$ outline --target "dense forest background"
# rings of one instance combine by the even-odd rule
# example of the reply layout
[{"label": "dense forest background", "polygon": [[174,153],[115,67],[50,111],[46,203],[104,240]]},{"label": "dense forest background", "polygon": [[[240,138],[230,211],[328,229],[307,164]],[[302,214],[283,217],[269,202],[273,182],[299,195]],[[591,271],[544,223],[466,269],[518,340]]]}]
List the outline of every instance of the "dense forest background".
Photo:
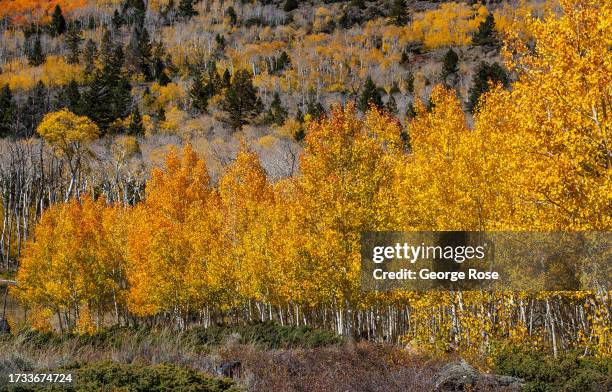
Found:
[{"label": "dense forest background", "polygon": [[477,3],[384,1],[308,2],[150,1],[100,2],[72,1],[44,3],[1,0],[0,93],[0,174],[1,210],[0,263],[3,271],[18,281],[13,293],[27,309],[25,324],[36,329],[91,333],[112,325],[165,325],[182,331],[191,326],[259,320],[320,327],[352,338],[402,343],[431,352],[459,351],[470,356],[487,356],[504,344],[530,345],[556,356],[563,350],[578,350],[584,355],[610,357],[610,293],[603,283],[598,290],[537,293],[525,292],[363,293],[359,286],[359,232],[405,230],[611,230],[612,216],[609,139],[612,104],[611,5],[603,0],[534,1]]},{"label": "dense forest background", "polygon": [[[361,2],[312,4],[295,2],[279,3],[172,2],[167,3],[133,1],[111,3],[78,1],[44,3],[12,1],[2,1],[2,45],[0,49],[0,96],[2,151],[3,221],[0,254],[5,269],[14,268],[32,224],[49,204],[86,192],[130,205],[143,198],[144,183],[151,169],[161,163],[170,146],[190,142],[205,159],[214,181],[236,154],[242,141],[259,154],[263,167],[273,181],[295,174],[307,126],[305,122],[326,114],[334,103],[358,102],[358,109],[364,113],[370,104],[386,109],[405,124],[415,115],[415,99],[428,99],[434,84],[443,83],[457,90],[465,110],[472,110],[490,80],[508,85],[510,76],[501,63],[499,52],[503,32],[525,30],[525,17],[530,12],[537,16],[556,7],[545,2],[489,5],[456,3]],[[36,130],[45,115],[63,108],[92,120],[98,127],[86,157],[58,155],[40,143]]]}]

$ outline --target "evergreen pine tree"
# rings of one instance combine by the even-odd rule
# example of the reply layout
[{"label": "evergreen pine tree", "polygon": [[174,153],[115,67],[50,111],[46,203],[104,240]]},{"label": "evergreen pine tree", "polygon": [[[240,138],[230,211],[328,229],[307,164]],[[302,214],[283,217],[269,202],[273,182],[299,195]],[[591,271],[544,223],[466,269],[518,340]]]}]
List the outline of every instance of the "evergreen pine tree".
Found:
[{"label": "evergreen pine tree", "polygon": [[393,95],[391,94],[390,94],[388,99],[384,106],[385,110],[391,114],[396,115],[397,115],[398,111],[397,104]]},{"label": "evergreen pine tree", "polygon": [[307,104],[306,110],[306,114],[310,116],[312,120],[313,119],[318,119],[326,114],[326,113],[325,109],[321,103],[317,101],[314,98],[309,100]]},{"label": "evergreen pine tree", "polygon": [[234,8],[231,6],[226,9],[226,13],[227,15],[230,19],[230,25],[232,26],[236,25],[237,21],[237,15]]},{"label": "evergreen pine tree", "polygon": [[276,73],[284,70],[291,62],[290,58],[287,53],[284,51],[278,56],[280,57],[275,58],[273,62],[272,68],[269,73]]},{"label": "evergreen pine tree", "polygon": [[361,9],[365,9],[366,7],[365,0],[351,0],[351,1],[350,5],[357,8]]},{"label": "evergreen pine tree", "polygon": [[391,8],[390,16],[393,22],[397,26],[401,26],[405,25],[408,21],[408,13],[406,0],[393,0]]},{"label": "evergreen pine tree", "polygon": [[58,98],[59,103],[61,107],[66,107],[72,112],[76,114],[81,114],[81,96],[78,84],[73,78],[68,84],[63,87],[60,91]]},{"label": "evergreen pine tree", "polygon": [[83,56],[85,68],[84,66],[84,72],[86,76],[92,74],[94,70],[95,66],[95,61],[97,53],[96,43],[90,38],[86,43]]},{"label": "evergreen pine tree", "polygon": [[414,91],[414,76],[411,72],[407,77],[405,81],[405,88],[408,93],[412,94]]},{"label": "evergreen pine tree", "polygon": [[286,12],[290,12],[298,8],[299,6],[298,0],[286,0],[284,6],[283,5],[283,10]]},{"label": "evergreen pine tree", "polygon": [[122,72],[122,68],[124,60],[124,55],[121,46],[114,46],[109,36],[105,33],[102,41],[100,58],[102,63],[100,68],[94,74],[93,79],[88,88],[83,92],[83,109],[86,115],[98,125],[103,133],[108,131],[111,124],[117,119],[125,118],[129,114],[132,100],[131,93],[131,86],[128,78]]},{"label": "evergreen pine tree", "polygon": [[57,4],[54,10],[49,28],[52,36],[62,35],[65,32],[67,27],[66,22],[59,4]]},{"label": "evergreen pine tree", "polygon": [[369,108],[372,104],[378,108],[382,110],[383,106],[382,99],[377,87],[371,78],[368,76],[365,83],[360,97],[358,103],[358,109],[365,113]]},{"label": "evergreen pine tree", "polygon": [[164,121],[166,120],[165,109],[162,107],[161,107],[157,110],[156,115],[156,117],[158,122]]},{"label": "evergreen pine tree", "polygon": [[168,75],[167,76],[166,69],[168,68],[167,63],[172,64],[170,60],[164,62],[164,56],[167,56],[162,42],[160,40],[154,47],[152,56],[151,65],[152,77],[158,81],[161,86],[165,86],[172,81]]},{"label": "evergreen pine tree", "polygon": [[113,27],[115,30],[119,30],[125,22],[124,18],[122,16],[117,9],[115,9],[111,20]]},{"label": "evergreen pine tree", "polygon": [[153,76],[152,65],[152,46],[150,40],[149,34],[146,28],[135,27],[132,32],[127,49],[127,58],[126,62],[131,70],[140,73],[142,73],[147,81],[151,81]]},{"label": "evergreen pine tree", "polygon": [[0,88],[0,138],[9,136],[9,135],[13,134],[13,126],[15,122],[15,104],[12,93],[8,84],[6,84]]},{"label": "evergreen pine tree", "polygon": [[469,109],[472,113],[477,105],[479,99],[482,94],[489,91],[489,80],[494,84],[501,83],[504,87],[508,87],[509,83],[509,79],[505,70],[497,63],[489,64],[481,61],[473,77],[472,87],[469,90]]},{"label": "evergreen pine tree", "polygon": [[72,64],[79,64],[80,46],[82,41],[80,29],[73,23],[68,30],[65,39],[67,48],[69,52],[66,59],[67,63]]},{"label": "evergreen pine tree", "polygon": [[142,121],[142,117],[136,104],[134,104],[134,108],[132,111],[130,118],[130,122],[127,129],[127,134],[133,136],[140,136],[144,135],[145,131],[144,126]]},{"label": "evergreen pine tree", "polygon": [[222,88],[226,88],[230,86],[231,82],[231,76],[230,72],[228,68],[227,67],[224,71],[222,78]]},{"label": "evergreen pine tree", "polygon": [[477,30],[474,34],[472,38],[472,43],[476,45],[494,47],[499,47],[500,43],[495,27],[495,22],[493,14],[489,13],[486,17],[484,21],[481,22]]},{"label": "evergreen pine tree", "polygon": [[220,104],[220,108],[225,114],[223,121],[235,130],[240,128],[262,112],[262,104],[257,95],[257,89],[253,86],[252,79],[252,75],[246,70],[240,70],[235,73],[230,87],[225,90],[225,94]]},{"label": "evergreen pine tree", "polygon": [[459,57],[455,51],[451,47],[446,53],[443,59],[442,76],[445,80],[449,75],[455,74],[459,71],[458,66]]},{"label": "evergreen pine tree", "polygon": [[191,104],[192,108],[202,113],[207,110],[208,101],[210,97],[210,88],[203,83],[202,76],[201,75],[194,77],[194,81],[190,89],[189,94],[191,100]]},{"label": "evergreen pine tree", "polygon": [[193,0],[180,0],[178,7],[178,15],[184,18],[188,19],[198,14],[198,13],[193,7]]},{"label": "evergreen pine tree", "polygon": [[28,59],[28,64],[32,66],[39,66],[44,63],[46,59],[46,55],[43,51],[39,35],[36,35],[32,46],[27,55]]},{"label": "evergreen pine tree", "polygon": [[43,82],[39,80],[34,88],[30,92],[28,95],[25,110],[24,108],[25,137],[30,137],[34,134],[37,127],[43,117],[48,111],[47,105],[48,101],[48,92],[47,88]]},{"label": "evergreen pine tree", "polygon": [[301,109],[299,108],[298,107],[295,117],[296,121],[300,122],[300,123],[304,122],[304,115]]},{"label": "evergreen pine tree", "polygon": [[407,104],[406,111],[406,118],[411,119],[413,119],[415,116],[416,118],[416,112],[414,106],[412,102],[410,102]]},{"label": "evergreen pine tree", "polygon": [[272,101],[266,114],[265,121],[269,124],[275,124],[279,126],[283,125],[286,119],[287,115],[287,111],[282,105],[279,93],[275,91]]}]

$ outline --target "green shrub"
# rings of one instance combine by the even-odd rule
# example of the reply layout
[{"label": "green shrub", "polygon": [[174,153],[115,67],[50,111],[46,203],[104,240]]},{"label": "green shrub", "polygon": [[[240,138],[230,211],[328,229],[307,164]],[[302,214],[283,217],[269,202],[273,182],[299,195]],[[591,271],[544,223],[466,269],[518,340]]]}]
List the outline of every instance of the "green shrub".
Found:
[{"label": "green shrub", "polygon": [[523,378],[526,382],[524,392],[606,392],[612,390],[612,359],[602,359],[583,357],[576,353],[571,352],[560,354],[557,359],[543,353],[519,347],[513,347],[501,351],[494,359],[495,365],[493,370],[497,373]]},{"label": "green shrub", "polygon": [[331,332],[319,330],[308,326],[282,326],[273,322],[257,322],[234,326],[217,326],[206,328],[194,328],[184,333],[195,339],[196,343],[202,345],[218,345],[228,338],[233,335],[237,335],[238,342],[244,344],[254,344],[262,347],[271,349],[300,347],[305,348],[313,348],[334,345],[338,344],[342,341],[340,337]]},{"label": "green shrub", "polygon": [[[53,391],[57,390],[68,391],[148,391],[152,392],[159,391],[187,391],[210,392],[238,392],[239,390],[230,379],[214,378],[189,368],[184,368],[168,364],[164,364],[152,366],[144,366],[132,364],[102,363],[96,363],[83,366],[77,365],[69,367],[40,372],[51,373],[70,373],[74,376],[72,383],[61,385],[24,385],[5,390],[12,391]],[[0,386],[0,391],[4,390]]]}]

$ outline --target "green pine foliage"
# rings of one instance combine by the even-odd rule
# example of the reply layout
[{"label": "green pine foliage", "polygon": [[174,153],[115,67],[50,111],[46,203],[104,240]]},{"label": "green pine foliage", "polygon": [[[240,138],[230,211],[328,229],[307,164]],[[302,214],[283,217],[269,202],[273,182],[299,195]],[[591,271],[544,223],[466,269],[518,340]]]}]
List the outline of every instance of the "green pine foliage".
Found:
[{"label": "green pine foliage", "polygon": [[73,23],[68,30],[65,39],[66,45],[68,49],[68,54],[66,58],[67,63],[72,64],[79,64],[79,57],[81,53],[81,49],[80,46],[83,40],[80,29]]},{"label": "green pine foliage", "polygon": [[178,15],[184,18],[188,19],[192,17],[193,16],[198,15],[198,13],[193,7],[193,0],[180,0],[178,7]]},{"label": "green pine foliage", "polygon": [[265,122],[268,124],[274,124],[279,126],[283,125],[287,117],[287,110],[283,106],[278,92],[275,92],[271,103],[265,117]]},{"label": "green pine foliage", "polygon": [[472,113],[476,108],[480,97],[483,93],[488,92],[490,88],[489,83],[497,84],[501,83],[504,87],[508,87],[510,81],[506,71],[497,63],[490,64],[485,62],[481,62],[478,67],[473,77],[472,86],[469,90],[469,104],[468,108]]},{"label": "green pine foliage", "polygon": [[481,22],[477,30],[474,34],[472,38],[472,43],[476,45],[494,47],[499,47],[500,43],[497,32],[495,26],[495,22],[493,14],[489,13],[486,17],[484,21]]},{"label": "green pine foliage", "polygon": [[49,27],[49,32],[50,30],[51,35],[56,36],[61,35],[65,33],[67,29],[67,24],[62,12],[61,8],[59,4],[57,4],[54,9]]},{"label": "green pine foliage", "polygon": [[398,110],[396,101],[393,95],[391,94],[390,94],[388,99],[384,106],[384,108],[387,112],[391,114],[396,115],[398,114]]},{"label": "green pine foliage", "polygon": [[612,390],[612,359],[608,358],[599,359],[586,357],[580,353],[570,352],[560,353],[557,359],[541,352],[521,347],[506,347],[494,357],[494,371],[499,374],[508,375],[521,378],[527,382],[522,391],[529,392],[555,392],[559,391],[594,392],[606,392]]},{"label": "green pine foliage", "polygon": [[394,0],[391,7],[390,16],[393,23],[398,26],[402,26],[409,22],[407,3],[406,0]]},{"label": "green pine foliage", "polygon": [[144,126],[142,121],[142,117],[139,110],[137,105],[134,105],[134,108],[130,116],[130,122],[126,131],[127,134],[133,136],[144,136],[145,132]]},{"label": "green pine foliage", "polygon": [[10,135],[13,133],[13,129],[15,112],[15,104],[12,92],[8,84],[6,84],[0,88],[0,137],[5,137]]},{"label": "green pine foliage", "polygon": [[34,38],[33,42],[29,51],[27,52],[28,64],[32,66],[39,66],[43,64],[46,60],[46,55],[43,50],[40,38],[40,35],[36,34]]},{"label": "green pine foliage", "polygon": [[230,85],[226,90],[223,98],[220,104],[220,108],[224,113],[222,121],[228,125],[234,130],[239,129],[250,122],[262,112],[262,103],[258,96],[258,92],[252,81],[252,75],[246,70],[238,70],[234,76]]},{"label": "green pine foliage", "polygon": [[371,78],[368,76],[363,87],[361,94],[359,98],[358,105],[359,110],[365,113],[370,107],[370,106],[374,106],[380,109],[384,108],[381,96],[378,88]]},{"label": "green pine foliage", "polygon": [[286,0],[284,6],[283,5],[283,10],[286,12],[290,12],[298,8],[299,6],[298,0]]},{"label": "green pine foliage", "polygon": [[194,80],[190,89],[189,94],[191,101],[191,106],[193,109],[202,113],[206,112],[208,105],[208,101],[211,96],[211,92],[207,85],[203,82],[201,74],[193,79]]},{"label": "green pine foliage", "polygon": [[458,67],[459,57],[457,53],[451,48],[445,54],[443,59],[442,76],[444,79],[453,74],[457,74],[459,70]]}]

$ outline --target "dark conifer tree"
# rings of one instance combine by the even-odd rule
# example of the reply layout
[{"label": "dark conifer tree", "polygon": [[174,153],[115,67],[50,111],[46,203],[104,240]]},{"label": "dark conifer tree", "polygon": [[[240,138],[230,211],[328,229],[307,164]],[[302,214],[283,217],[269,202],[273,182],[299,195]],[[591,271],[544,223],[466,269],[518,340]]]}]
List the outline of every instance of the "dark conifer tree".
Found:
[{"label": "dark conifer tree", "polygon": [[232,80],[230,87],[225,90],[225,94],[220,104],[220,108],[225,114],[223,121],[235,130],[240,128],[249,122],[262,112],[262,104],[257,94],[258,92],[252,81],[252,76],[247,70],[238,70],[235,74]]},{"label": "dark conifer tree", "polygon": [[286,12],[290,12],[298,8],[299,6],[298,0],[286,0],[284,6],[283,5],[283,10]]},{"label": "dark conifer tree", "polygon": [[145,131],[144,126],[142,121],[142,117],[136,104],[134,104],[134,108],[130,116],[130,122],[127,129],[127,134],[133,136],[140,136],[144,135]]},{"label": "dark conifer tree", "polygon": [[130,40],[127,49],[127,64],[131,67],[129,68],[137,72],[142,73],[147,81],[152,81],[153,74],[152,65],[152,43],[151,45],[149,34],[146,28],[135,27],[132,32]]},{"label": "dark conifer tree", "polygon": [[272,101],[266,114],[265,119],[266,123],[281,126],[283,125],[287,117],[287,111],[282,105],[279,93],[275,91]]},{"label": "dark conifer tree", "polygon": [[62,13],[61,6],[57,4],[54,10],[49,28],[51,35],[55,36],[65,34],[67,27],[66,21]]},{"label": "dark conifer tree", "polygon": [[166,120],[165,109],[162,107],[161,107],[157,110],[156,114],[156,118],[158,122],[160,121],[164,121]]},{"label": "dark conifer tree", "polygon": [[167,69],[169,72],[172,68],[171,59],[167,55],[164,48],[163,44],[160,40],[158,43],[153,45],[153,50],[151,62],[151,66],[152,78],[158,81],[161,86],[164,86],[171,82],[171,80],[167,73]]},{"label": "dark conifer tree", "polygon": [[458,66],[459,57],[455,51],[451,47],[446,53],[443,59],[442,77],[445,79],[450,75],[455,74],[459,71]]},{"label": "dark conifer tree", "polygon": [[16,109],[14,100],[13,95],[8,84],[6,84],[0,88],[0,137],[6,137],[14,134],[15,114],[15,109]]},{"label": "dark conifer tree", "polygon": [[226,13],[227,15],[230,19],[230,25],[234,26],[235,25],[237,24],[237,15],[235,9],[231,6],[226,9]]},{"label": "dark conifer tree", "polygon": [[501,83],[504,87],[508,87],[509,83],[509,79],[507,74],[503,67],[496,63],[490,64],[485,62],[481,62],[476,71],[473,77],[472,87],[469,90],[469,110],[473,112],[477,105],[479,99],[482,94],[489,91],[489,81],[494,84]]},{"label": "dark conifer tree", "polygon": [[407,66],[409,63],[409,57],[406,51],[402,49],[400,61],[400,65],[405,66]]},{"label": "dark conifer tree", "polygon": [[69,83],[62,88],[59,93],[58,99],[60,107],[65,107],[72,112],[76,114],[81,114],[81,96],[78,84],[73,78]]},{"label": "dark conifer tree", "polygon": [[83,92],[83,109],[86,115],[95,122],[101,128],[102,132],[107,132],[110,126],[115,120],[124,118],[129,114],[132,101],[131,92],[131,87],[128,77],[122,73],[124,58],[123,50],[120,45],[114,45],[106,31],[102,41],[100,59],[102,63],[101,68],[95,71],[92,81],[87,89]]},{"label": "dark conifer tree", "polygon": [[85,69],[84,69],[86,77],[94,72],[95,65],[95,61],[97,54],[97,50],[95,42],[90,38],[86,43],[83,56],[84,61]]},{"label": "dark conifer tree", "polygon": [[35,87],[29,92],[27,99],[26,106],[24,109],[24,115],[25,137],[30,137],[35,134],[36,129],[38,125],[42,120],[43,116],[48,112],[48,89],[42,81],[38,81]]},{"label": "dark conifer tree", "polygon": [[76,24],[72,24],[68,30],[65,37],[66,45],[68,49],[68,54],[66,58],[67,63],[72,64],[78,64],[81,50],[80,46],[83,40],[81,36],[81,32]]},{"label": "dark conifer tree", "polygon": [[396,115],[398,114],[398,111],[397,104],[393,95],[391,94],[390,94],[388,99],[384,106],[385,110],[391,114]]},{"label": "dark conifer tree", "polygon": [[193,7],[193,0],[180,0],[178,7],[178,15],[184,18],[188,19],[198,14],[198,13]]},{"label": "dark conifer tree", "polygon": [[404,83],[405,83],[405,87],[407,92],[412,94],[414,91],[414,76],[411,72],[407,77]]},{"label": "dark conifer tree", "polygon": [[497,34],[495,26],[495,22],[493,14],[489,13],[486,17],[484,21],[481,22],[477,30],[474,34],[472,38],[472,43],[476,45],[492,47],[500,47],[500,41]]},{"label": "dark conifer tree", "polygon": [[190,89],[189,94],[191,100],[191,104],[192,108],[202,113],[203,113],[207,110],[208,102],[210,95],[209,87],[203,82],[201,75],[195,77],[192,85]]},{"label": "dark conifer tree", "polygon": [[111,20],[114,30],[118,30],[122,27],[125,22],[125,21],[123,17],[119,12],[117,9],[115,9]]},{"label": "dark conifer tree", "polygon": [[229,69],[226,68],[224,71],[222,78],[222,88],[226,88],[230,86],[231,82],[231,75]]},{"label": "dark conifer tree", "polygon": [[46,60],[46,55],[43,51],[40,39],[40,35],[35,35],[33,43],[30,49],[27,54],[28,60],[28,64],[32,66],[39,66],[43,64]]},{"label": "dark conifer tree", "polygon": [[308,101],[306,109],[306,114],[307,114],[313,119],[318,119],[326,114],[326,111],[322,104],[313,98]]},{"label": "dark conifer tree", "polygon": [[393,0],[390,13],[393,23],[397,26],[402,26],[408,23],[408,12],[406,0]]},{"label": "dark conifer tree", "polygon": [[351,1],[350,5],[357,8],[361,9],[365,9],[366,7],[366,5],[365,0],[351,0]]},{"label": "dark conifer tree", "polygon": [[301,109],[299,107],[296,112],[295,118],[296,120],[297,121],[301,123],[304,122],[304,115]]},{"label": "dark conifer tree", "polygon": [[290,58],[284,50],[278,57],[274,59],[270,69],[269,68],[269,72],[273,74],[275,73],[279,73],[284,70],[287,66],[289,66],[291,62]]},{"label": "dark conifer tree", "polygon": [[380,109],[384,108],[381,96],[377,86],[368,75],[358,102],[358,108],[364,113],[368,110],[371,105],[373,105]]},{"label": "dark conifer tree", "polygon": [[406,118],[409,119],[413,119],[415,116],[416,118],[416,112],[414,106],[412,102],[410,102],[407,104],[406,111]]}]

